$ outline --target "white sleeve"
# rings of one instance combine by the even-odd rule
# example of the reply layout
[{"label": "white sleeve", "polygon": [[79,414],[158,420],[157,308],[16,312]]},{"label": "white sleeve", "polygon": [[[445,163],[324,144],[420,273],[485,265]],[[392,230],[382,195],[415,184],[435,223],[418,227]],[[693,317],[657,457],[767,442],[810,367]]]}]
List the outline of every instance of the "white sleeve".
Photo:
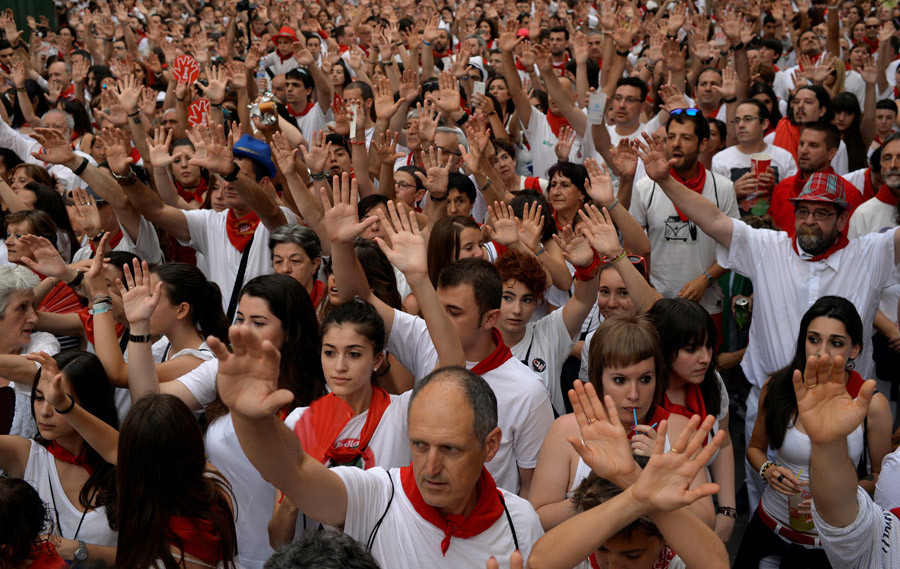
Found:
[{"label": "white sleeve", "polygon": [[583,346],[581,351],[580,366],[578,378],[585,382],[589,381],[589,357],[590,345],[596,330],[589,332],[585,338]]},{"label": "white sleeve", "polygon": [[831,162],[831,165],[838,175],[842,176],[848,173],[849,169],[849,161],[847,147],[843,140],[842,140],[837,152]]},{"label": "white sleeve", "polygon": [[813,502],[812,512],[815,526],[818,531],[824,549],[832,566],[847,569],[867,569],[897,567],[900,561],[900,523],[890,512],[876,505],[862,488],[857,486],[857,498],[858,512],[855,520],[846,527],[834,527],[822,520]]},{"label": "white sleeve", "polygon": [[218,359],[212,359],[204,362],[186,374],[174,380],[182,383],[198,401],[201,406],[205,407],[215,399],[217,394],[216,387],[216,378],[218,367]]},{"label": "white sleeve", "polygon": [[183,210],[182,212],[186,219],[190,236],[189,242],[185,244],[193,248],[198,252],[206,255],[209,251],[208,225],[214,222],[214,217],[217,213],[212,210],[206,210],[198,209],[196,210]]},{"label": "white sleeve", "polygon": [[548,394],[539,379],[535,378],[535,387],[540,391],[530,398],[533,405],[527,412],[514,436],[514,453],[518,467],[526,469],[535,468],[540,448],[548,431],[554,420],[553,410]]},{"label": "white sleeve", "polygon": [[412,374],[416,382],[420,380],[433,370],[438,362],[438,356],[430,337],[424,319],[394,309],[394,320],[386,345],[387,350],[397,358]]},{"label": "white sleeve", "polygon": [[41,164],[38,160],[31,156],[31,152],[35,152],[39,150],[41,145],[34,140],[18,132],[10,126],[4,121],[0,121],[0,146],[11,150],[17,154],[20,159],[27,163],[36,164]]},{"label": "white sleeve", "polygon": [[889,510],[895,508],[900,507],[900,448],[884,457],[876,486],[874,500],[881,507]]},{"label": "white sleeve", "polygon": [[[376,467],[367,470],[343,466],[330,469],[340,477],[346,487],[347,501],[347,508],[344,526],[344,533],[365,544],[378,519],[384,514],[390,500],[393,482],[390,477],[390,473],[382,468]],[[403,492],[402,488],[394,487],[393,493]]]},{"label": "white sleeve", "polygon": [[152,224],[141,215],[138,233],[134,241],[125,229],[123,225],[119,221],[119,227],[122,232],[123,238],[115,249],[118,250],[131,252],[138,256],[141,260],[147,261],[151,265],[163,263],[162,253],[157,234]]},{"label": "white sleeve", "polygon": [[725,175],[719,181],[720,183],[724,182],[722,189],[722,198],[720,207],[723,212],[730,217],[736,219],[740,219],[740,211],[737,202],[733,184]]}]

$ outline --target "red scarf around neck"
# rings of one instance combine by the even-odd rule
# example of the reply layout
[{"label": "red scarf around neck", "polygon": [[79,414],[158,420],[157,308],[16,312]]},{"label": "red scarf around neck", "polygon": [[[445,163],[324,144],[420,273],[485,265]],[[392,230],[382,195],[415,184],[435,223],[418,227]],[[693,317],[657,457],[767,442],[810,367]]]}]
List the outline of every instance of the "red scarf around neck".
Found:
[{"label": "red scarf around neck", "polygon": [[27,567],[30,569],[64,569],[68,567],[64,559],[58,553],[54,546],[46,541],[32,546],[28,558],[32,563]]},{"label": "red scarf around neck", "polygon": [[875,196],[875,191],[871,181],[871,168],[867,168],[864,175],[864,181],[863,194],[862,201],[866,201],[871,198]]},{"label": "red scarf around neck", "polygon": [[[846,232],[841,232],[837,240],[824,252],[814,256],[809,259],[804,259],[812,262],[820,261],[827,258],[831,255],[847,246],[849,242]],[[792,241],[792,246],[795,252],[800,256],[800,250],[797,241],[796,235]]]},{"label": "red scarf around neck", "polygon": [[298,112],[293,111],[292,107],[290,105],[286,106],[289,113],[291,117],[298,117],[305,116],[315,105],[315,103],[310,101],[302,111]]},{"label": "red scarf around neck", "polygon": [[226,231],[229,241],[241,254],[249,243],[260,221],[259,217],[253,210],[238,219],[235,215],[234,210],[229,208],[226,220]]},{"label": "red scarf around neck", "polygon": [[[898,198],[894,194],[886,185],[882,185],[882,186],[875,195],[875,198],[884,203],[893,206],[897,206],[898,202]],[[868,181],[868,176],[866,177],[867,181]]]},{"label": "red scarf around neck", "polygon": [[500,493],[490,473],[483,466],[480,478],[476,484],[476,490],[478,494],[478,501],[469,516],[453,515],[443,516],[436,508],[426,503],[419,490],[413,469],[411,465],[401,469],[401,481],[403,489],[417,513],[424,519],[444,532],[444,538],[441,543],[442,554],[446,555],[452,537],[464,539],[476,536],[490,528],[504,514],[504,506]]},{"label": "red scarf around neck", "polygon": [[[698,170],[697,175],[689,179],[684,179],[676,170],[672,169],[670,170],[670,174],[679,182],[691,190],[699,194],[702,194],[706,181],[706,169],[702,162],[698,161],[696,162]],[[683,221],[688,221],[688,216],[676,207],[676,210],[682,222]]]},{"label": "red scarf around neck", "polygon": [[282,55],[282,53],[278,50],[274,51],[277,55],[281,64],[283,64],[287,61],[288,61],[294,57],[293,51],[292,51],[287,55]]},{"label": "red scarf around neck", "polygon": [[175,181],[175,187],[178,195],[188,203],[195,201],[202,204],[204,200],[204,194],[206,193],[208,186],[208,181],[201,177],[198,185],[193,190],[187,189],[181,182]]},{"label": "red scarf around neck", "polygon": [[200,518],[191,518],[179,516],[170,516],[166,533],[170,541],[177,537],[182,543],[173,543],[176,547],[183,546],[185,554],[191,556],[210,565],[215,565],[222,560],[221,547],[221,536],[216,533],[215,528],[211,522]]},{"label": "red scarf around neck", "polygon": [[568,122],[563,116],[557,115],[549,111],[546,116],[549,125],[554,135],[558,137],[560,130],[562,126],[569,126]]},{"label": "red scarf around neck", "polygon": [[86,446],[83,446],[82,450],[79,455],[76,456],[64,448],[55,441],[50,441],[46,448],[49,453],[55,458],[60,461],[84,468],[90,476],[94,471],[87,461],[86,450]]},{"label": "red scarf around neck", "polygon": [[492,328],[491,332],[492,336],[492,341],[497,345],[492,353],[486,358],[481,361],[470,370],[474,373],[480,375],[493,370],[499,367],[512,357],[512,353],[503,340],[502,335],[497,328]]},{"label": "red scarf around neck", "polygon": [[699,385],[695,384],[686,384],[686,405],[682,405],[672,402],[666,393],[664,397],[664,406],[669,412],[683,416],[689,419],[694,415],[698,415],[702,418],[705,418],[707,413],[704,400]]},{"label": "red scarf around neck", "polygon": [[[365,458],[369,443],[384,413],[390,404],[390,395],[380,387],[374,386],[367,417],[359,439],[336,440],[353,416],[353,411],[348,403],[332,393],[316,399],[296,424],[294,430],[306,453],[324,465],[330,460],[333,465],[352,464],[359,458]],[[370,461],[364,461],[364,469],[370,468],[375,465]]]},{"label": "red scarf around neck", "polygon": [[[112,250],[120,243],[123,238],[123,232],[119,228],[114,236],[109,238],[108,244],[109,250]],[[93,254],[96,254],[97,249],[96,248],[100,241],[96,242],[92,240],[90,242],[90,247]]]}]

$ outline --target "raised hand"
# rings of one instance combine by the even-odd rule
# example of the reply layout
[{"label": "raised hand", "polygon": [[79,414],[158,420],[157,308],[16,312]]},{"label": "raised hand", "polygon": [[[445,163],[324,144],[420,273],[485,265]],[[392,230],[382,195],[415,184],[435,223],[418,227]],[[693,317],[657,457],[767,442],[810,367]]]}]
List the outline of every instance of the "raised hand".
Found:
[{"label": "raised hand", "polygon": [[518,35],[518,27],[517,23],[514,19],[510,18],[504,26],[497,42],[499,49],[503,52],[513,52],[515,49],[525,38]]},{"label": "raised hand", "polygon": [[454,160],[454,156],[450,155],[445,164],[442,164],[443,160],[443,152],[441,148],[428,147],[422,154],[422,158],[425,174],[421,172],[415,172],[415,174],[422,182],[431,195],[437,198],[445,196],[448,190],[448,184],[450,168]]},{"label": "raised hand", "polygon": [[375,240],[390,262],[408,278],[414,275],[421,276],[427,276],[427,245],[425,239],[420,233],[416,219],[415,212],[403,213],[398,212],[395,202],[391,201],[387,203],[389,218],[381,208],[376,211],[382,227],[389,238],[390,242],[378,236]]},{"label": "raised hand", "polygon": [[578,212],[582,220],[581,228],[583,236],[587,239],[591,246],[595,250],[602,256],[614,258],[622,251],[618,233],[605,208],[602,212],[594,205],[590,204]]},{"label": "raised hand", "polygon": [[382,164],[394,164],[397,160],[406,156],[406,155],[397,151],[397,146],[399,142],[399,132],[393,132],[389,130],[380,134],[380,142],[375,145],[376,151],[378,154]]},{"label": "raised hand", "polygon": [[272,418],[283,407],[293,402],[294,396],[290,390],[278,388],[278,378],[280,366],[280,353],[269,340],[262,341],[252,330],[245,326],[232,326],[229,330],[229,337],[233,352],[230,352],[222,341],[213,336],[207,337],[207,343],[219,361],[216,383],[217,390],[223,402],[234,413],[248,419],[261,419]]},{"label": "raised hand", "polygon": [[247,88],[247,78],[244,66],[238,61],[233,61],[227,69],[227,78],[228,84],[230,84],[233,90],[240,91]]},{"label": "raised hand", "polygon": [[851,398],[845,387],[845,360],[839,356],[832,359],[826,354],[819,357],[812,356],[807,359],[804,372],[795,371],[793,377],[794,390],[797,398],[798,412],[804,428],[813,444],[825,444],[844,439],[858,427],[866,417],[875,390],[875,383],[872,379],[865,382],[856,399]]},{"label": "raised hand", "polygon": [[130,157],[130,138],[124,132],[117,128],[109,129],[107,128],[102,130],[101,134],[97,136],[98,141],[105,146],[106,152],[106,158],[111,170],[118,175],[127,175],[134,160]]},{"label": "raised hand", "polygon": [[204,86],[201,82],[196,83],[203,93],[205,97],[209,100],[210,105],[219,105],[224,101],[225,97],[228,78],[226,68],[223,64],[218,66],[208,66],[205,71],[209,85]]},{"label": "raised hand", "polygon": [[155,288],[151,288],[150,270],[147,262],[139,263],[136,258],[133,262],[133,268],[126,264],[122,267],[125,281],[124,285],[121,279],[116,279],[116,285],[121,295],[125,316],[133,329],[136,325],[141,327],[141,332],[149,333],[149,322],[162,296],[162,281],[158,282]]},{"label": "raised hand", "polygon": [[554,148],[556,156],[560,162],[567,162],[573,145],[575,140],[575,132],[570,126],[563,125],[560,130],[557,144]]},{"label": "raised hand", "polygon": [[611,481],[621,488],[626,488],[639,476],[641,469],[634,460],[625,429],[615,411],[615,403],[609,395],[605,396],[605,405],[600,400],[593,385],[576,380],[568,395],[582,437],[567,437],[568,441],[589,467],[600,477]]},{"label": "raised hand", "polygon": [[585,165],[589,178],[589,183],[585,188],[590,198],[601,205],[610,206],[614,203],[615,197],[610,176],[608,170],[605,165],[598,164],[595,160],[589,158],[585,160]]},{"label": "raised hand", "polygon": [[562,249],[564,258],[576,267],[586,267],[591,265],[594,257],[594,252],[589,243],[583,235],[576,234],[568,225],[552,237]]},{"label": "raised hand", "polygon": [[485,237],[507,247],[515,245],[519,240],[519,228],[520,224],[511,207],[502,202],[494,202],[494,204],[488,206],[489,220],[482,228],[485,233]]},{"label": "raised hand", "polygon": [[335,117],[334,126],[328,127],[332,132],[346,138],[350,136],[350,122],[352,114],[352,103],[344,100],[332,104],[332,109]]},{"label": "raised hand", "polygon": [[724,99],[731,99],[736,97],[738,83],[736,70],[735,70],[732,59],[722,72],[722,86],[713,86],[713,89]]},{"label": "raised hand", "polygon": [[416,71],[411,69],[407,69],[402,73],[399,89],[399,94],[401,99],[411,104],[416,98],[418,96],[419,90]]},{"label": "raised hand", "polygon": [[395,102],[393,90],[390,82],[386,77],[382,77],[375,83],[374,90],[374,106],[377,118],[384,120],[390,120],[397,112],[403,101],[402,97]]},{"label": "raised hand", "polygon": [[317,175],[323,172],[329,158],[332,144],[327,141],[327,134],[323,131],[314,131],[312,144],[308,149],[305,145],[301,145],[300,149],[302,153],[303,160],[309,168],[310,172]]},{"label": "raised hand", "polygon": [[544,222],[545,221],[542,208],[538,202],[531,202],[524,205],[522,218],[519,227],[519,241],[528,248],[533,251],[537,250],[542,241]]},{"label": "raised hand", "polygon": [[150,153],[149,160],[154,168],[163,169],[167,168],[174,161],[170,153],[170,147],[173,135],[173,131],[166,132],[160,128],[155,131],[153,138],[147,138],[146,141]]},{"label": "raised hand", "polygon": [[666,147],[666,141],[657,135],[650,135],[647,133],[642,133],[645,142],[636,141],[638,148],[638,156],[643,162],[647,173],[649,177],[658,183],[666,179],[670,174],[671,167],[675,164],[676,160],[667,158]]},{"label": "raised hand", "polygon": [[315,65],[316,61],[313,55],[305,46],[303,42],[298,41],[293,43],[293,55],[295,60],[301,65],[307,67],[311,67]]},{"label": "raised hand", "polygon": [[589,48],[586,36],[579,29],[572,38],[572,50],[577,65],[586,64],[589,57]]},{"label": "raised hand", "polygon": [[233,152],[233,132],[226,136],[223,125],[220,124],[212,128],[201,125],[195,127],[195,131],[206,144],[206,156],[197,158],[196,154],[188,163],[205,168],[211,172],[226,176],[231,173],[234,165]]},{"label": "raised hand", "polygon": [[98,206],[95,200],[83,189],[77,189],[72,191],[72,195],[74,202],[74,221],[89,235],[95,235],[101,230],[101,224]]},{"label": "raised hand", "polygon": [[296,163],[299,151],[298,149],[292,147],[286,136],[280,130],[273,133],[270,145],[272,152],[272,156],[279,169],[284,176],[288,176],[294,174],[296,170]]},{"label": "raised hand", "polygon": [[422,103],[417,103],[418,119],[417,131],[423,147],[429,145],[434,141],[438,124],[438,119],[439,113],[435,108],[435,104],[427,99]]},{"label": "raised hand", "polygon": [[21,261],[25,266],[34,271],[50,277],[61,278],[69,274],[69,268],[52,243],[46,238],[31,234],[26,235],[22,235],[19,239],[22,244],[26,245],[31,249],[34,260],[27,257],[21,257]]},{"label": "raised hand", "polygon": [[142,88],[140,97],[139,108],[142,114],[146,117],[151,119],[157,115],[156,108],[157,96],[158,92],[151,88],[146,86]]},{"label": "raised hand", "polygon": [[60,130],[45,128],[35,128],[33,133],[30,136],[42,146],[39,152],[31,152],[32,156],[44,162],[55,164],[71,164],[76,157],[75,153],[71,146],[71,141],[66,139]]},{"label": "raised hand", "polygon": [[638,156],[636,147],[631,140],[623,137],[620,141],[612,160],[613,164],[618,171],[620,176],[625,176],[633,178],[636,172],[638,161]]},{"label": "raised hand", "polygon": [[453,113],[461,109],[459,87],[458,79],[454,77],[451,73],[445,71],[440,73],[439,78],[439,92],[435,103],[440,111],[446,115]]},{"label": "raised hand", "polygon": [[348,173],[344,172],[341,177],[334,176],[332,186],[332,200],[329,201],[325,188],[320,188],[320,196],[324,211],[322,222],[328,237],[332,243],[350,243],[378,220],[375,216],[370,216],[360,222],[358,215],[358,193],[357,182],[355,178],[351,181]]},{"label": "raised hand", "polygon": [[65,393],[61,380],[62,376],[55,360],[45,351],[27,353],[24,358],[41,365],[41,378],[45,380],[46,384],[43,393],[45,400],[55,408],[66,409],[70,404],[69,395]]}]

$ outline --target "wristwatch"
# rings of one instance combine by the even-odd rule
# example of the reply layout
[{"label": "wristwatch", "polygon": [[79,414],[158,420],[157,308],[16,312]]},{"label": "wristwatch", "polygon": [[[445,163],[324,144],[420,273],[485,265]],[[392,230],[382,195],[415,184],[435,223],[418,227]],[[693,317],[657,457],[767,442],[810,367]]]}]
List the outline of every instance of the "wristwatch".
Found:
[{"label": "wristwatch", "polygon": [[708,286],[712,286],[716,281],[716,279],[711,275],[707,272],[702,273],[706,278],[708,282]]},{"label": "wristwatch", "polygon": [[75,551],[74,556],[77,561],[83,561],[87,560],[88,556],[88,552],[85,541],[79,540],[78,542],[78,546]]}]

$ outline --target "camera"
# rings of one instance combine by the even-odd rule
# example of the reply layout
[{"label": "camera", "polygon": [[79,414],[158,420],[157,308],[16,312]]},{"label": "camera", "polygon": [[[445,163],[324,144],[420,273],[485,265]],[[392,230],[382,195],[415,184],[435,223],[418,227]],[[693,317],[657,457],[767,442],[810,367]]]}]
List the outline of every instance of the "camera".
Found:
[{"label": "camera", "polygon": [[236,4],[236,8],[237,12],[244,11],[254,10],[258,8],[257,4],[249,2],[249,0],[241,0]]}]

